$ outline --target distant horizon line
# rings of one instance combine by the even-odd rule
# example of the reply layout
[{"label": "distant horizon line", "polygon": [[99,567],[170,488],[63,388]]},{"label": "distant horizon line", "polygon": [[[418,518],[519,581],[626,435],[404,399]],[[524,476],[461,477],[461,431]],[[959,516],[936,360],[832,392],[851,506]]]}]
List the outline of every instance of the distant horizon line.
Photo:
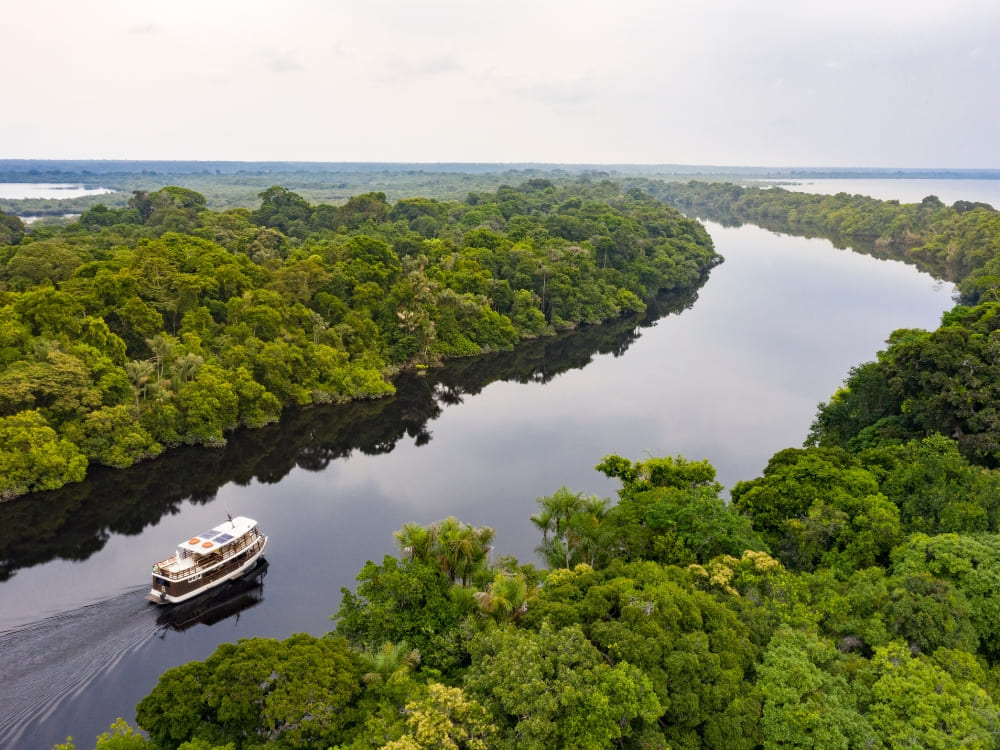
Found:
[{"label": "distant horizon line", "polygon": [[298,171],[336,171],[357,172],[384,171],[495,172],[499,171],[584,172],[622,172],[634,174],[705,175],[727,175],[789,177],[829,176],[914,177],[922,175],[937,177],[980,177],[986,179],[1000,179],[1000,168],[928,167],[847,167],[808,165],[790,166],[759,165],[751,166],[707,164],[654,163],[544,162],[522,161],[515,162],[459,161],[351,161],[152,159],[70,159],[48,158],[0,158],[0,173],[40,173],[57,174],[68,171],[92,172],[96,169],[103,173],[116,172],[140,173],[144,171],[180,172],[184,171],[205,172],[213,170],[232,174],[251,169]]}]

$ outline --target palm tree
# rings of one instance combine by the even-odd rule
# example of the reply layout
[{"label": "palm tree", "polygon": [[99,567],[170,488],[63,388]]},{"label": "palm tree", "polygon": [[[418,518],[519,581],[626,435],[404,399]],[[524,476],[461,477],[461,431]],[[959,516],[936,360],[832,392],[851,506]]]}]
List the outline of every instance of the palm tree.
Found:
[{"label": "palm tree", "polygon": [[203,356],[190,353],[178,358],[173,364],[173,368],[176,375],[182,382],[188,382],[193,379],[198,370],[204,362]]},{"label": "palm tree", "polygon": [[420,664],[420,654],[418,649],[410,649],[405,640],[398,643],[387,642],[373,651],[364,650],[361,654],[362,663],[368,670],[362,677],[362,681],[367,685],[393,684],[404,678]]},{"label": "palm tree", "polygon": [[168,360],[177,340],[168,335],[158,333],[151,339],[146,339],[146,342],[153,354],[153,361],[155,362],[157,373],[157,379],[162,379],[164,363]]},{"label": "palm tree", "polygon": [[602,525],[610,502],[607,498],[600,498],[595,495],[583,499],[580,509],[571,519],[571,523],[573,534],[573,543],[583,562],[595,567],[599,551],[604,548],[604,540],[605,530]]},{"label": "palm tree", "polygon": [[393,533],[402,552],[412,560],[416,560],[425,563],[431,563],[431,550],[434,545],[436,533],[436,527],[425,527],[419,524],[412,522],[404,524],[403,528]]},{"label": "palm tree", "polygon": [[132,360],[126,364],[126,372],[132,384],[135,397],[135,413],[137,417],[139,413],[140,393],[145,397],[146,386],[155,369],[152,361],[148,360]]},{"label": "palm tree", "polygon": [[530,593],[523,573],[518,572],[512,574],[500,571],[485,591],[476,593],[475,598],[482,611],[493,616],[497,622],[512,621],[527,611],[527,603]]},{"label": "palm tree", "polygon": [[550,566],[569,568],[582,561],[594,566],[601,545],[602,526],[610,501],[596,496],[584,498],[581,493],[573,493],[564,486],[551,495],[537,498],[541,511],[531,517],[532,522],[543,532],[543,541],[535,550],[546,559]]},{"label": "palm tree", "polygon": [[543,508],[539,513],[530,516],[530,520],[538,529],[542,531],[543,537],[543,545],[547,544],[549,532],[553,529],[553,519],[551,511]]},{"label": "palm tree", "polygon": [[495,535],[494,530],[488,527],[472,527],[451,516],[443,520],[425,527],[415,523],[408,523],[394,534],[401,551],[412,559],[436,567],[454,583],[460,580],[465,586],[473,574],[482,567],[489,552]]}]

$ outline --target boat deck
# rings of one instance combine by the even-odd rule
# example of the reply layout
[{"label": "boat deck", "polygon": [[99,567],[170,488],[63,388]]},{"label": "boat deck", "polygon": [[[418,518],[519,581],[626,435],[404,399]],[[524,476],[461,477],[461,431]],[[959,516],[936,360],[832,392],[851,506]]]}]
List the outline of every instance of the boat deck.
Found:
[{"label": "boat deck", "polygon": [[164,579],[176,581],[207,572],[223,564],[228,560],[253,545],[261,536],[256,527],[256,522],[246,518],[238,517],[196,537],[181,543],[176,554],[153,565],[153,575]]}]

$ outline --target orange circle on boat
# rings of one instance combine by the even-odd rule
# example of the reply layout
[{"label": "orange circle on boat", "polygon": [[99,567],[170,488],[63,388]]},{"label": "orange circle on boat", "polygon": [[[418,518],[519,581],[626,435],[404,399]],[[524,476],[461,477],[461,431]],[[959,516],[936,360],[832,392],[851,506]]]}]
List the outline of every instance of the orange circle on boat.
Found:
[{"label": "orange circle on boat", "polygon": [[199,542],[199,538],[195,538],[189,539],[188,543],[192,545],[196,544]]},{"label": "orange circle on boat", "polygon": [[210,548],[214,546],[212,542],[208,541],[202,543],[202,547],[205,548]]}]

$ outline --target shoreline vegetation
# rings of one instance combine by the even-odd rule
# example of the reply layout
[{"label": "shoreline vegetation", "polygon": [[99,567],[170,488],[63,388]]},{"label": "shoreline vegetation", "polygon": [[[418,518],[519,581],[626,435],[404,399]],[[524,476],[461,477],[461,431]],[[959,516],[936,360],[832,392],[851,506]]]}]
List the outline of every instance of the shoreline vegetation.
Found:
[{"label": "shoreline vegetation", "polygon": [[386,396],[394,391],[390,378],[402,369],[434,365],[442,360],[510,349],[521,341],[644,311],[647,300],[664,291],[695,289],[720,260],[703,226],[638,190],[623,192],[614,182],[583,179],[561,185],[535,178],[517,187],[502,186],[494,192],[469,192],[461,202],[409,197],[391,204],[382,192],[353,196],[342,205],[312,204],[290,190],[274,185],[261,192],[257,209],[208,210],[204,195],[178,186],[135,192],[121,209],[96,204],[69,225],[26,228],[16,217],[0,216],[0,501],[82,480],[92,463],[124,468],[179,444],[223,445],[230,430],[275,422],[284,408]]},{"label": "shoreline vegetation", "polygon": [[1000,305],[993,276],[1000,249],[996,210],[981,204],[945,206],[931,196],[919,204],[902,205],[847,196],[814,196],[690,183],[683,201],[712,203],[716,216],[809,232],[865,237],[877,247],[954,275],[962,298],[936,331],[896,330],[875,362],[852,369],[842,389],[821,405],[805,446],[778,451],[756,479],[736,483],[726,503],[711,463],[678,456],[638,460],[606,455],[594,469],[620,482],[617,499],[586,497],[565,487],[537,500],[538,553],[544,568],[493,555],[493,531],[451,518],[430,525],[408,524],[395,533],[399,552],[363,566],[354,591],[345,588],[333,630],[321,638],[299,634],[282,641],[258,637],[220,646],[208,659],[169,669],[136,708],[138,732],[121,719],[96,741],[98,750],[210,750],[316,746],[347,749],[494,748],[799,748],[996,747],[1000,717],[1000,458]]}]

